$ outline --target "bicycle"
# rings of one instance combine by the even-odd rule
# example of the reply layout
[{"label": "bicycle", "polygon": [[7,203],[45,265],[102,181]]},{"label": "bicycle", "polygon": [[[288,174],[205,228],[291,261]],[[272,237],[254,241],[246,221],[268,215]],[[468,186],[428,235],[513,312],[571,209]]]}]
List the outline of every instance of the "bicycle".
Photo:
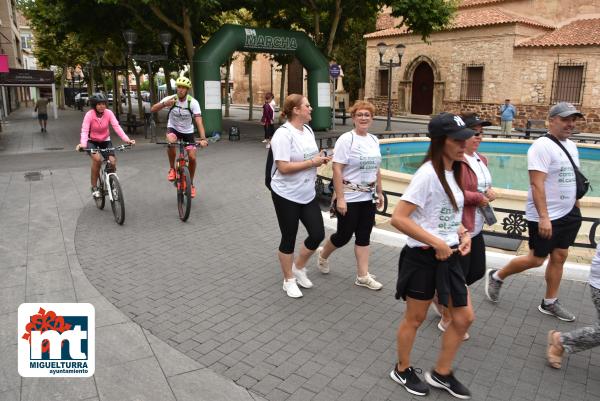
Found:
[{"label": "bicycle", "polygon": [[175,165],[176,177],[173,182],[177,192],[177,201],[179,217],[184,223],[189,218],[191,207],[191,190],[192,184],[188,166],[189,161],[185,147],[190,146],[198,147],[200,145],[195,142],[188,142],[180,140],[174,142],[155,142],[158,144],[165,144],[169,147],[179,147],[179,153],[177,156]]},{"label": "bicycle", "polygon": [[[94,197],[95,203],[98,209],[102,210],[104,208],[106,195],[108,195],[115,221],[120,225],[123,225],[125,218],[125,208],[123,194],[119,180],[114,167],[108,158],[103,158],[101,171],[98,179],[98,183],[97,187],[100,193],[100,197]],[[96,148],[90,149],[81,148],[80,151],[88,151],[92,153],[99,153],[103,154],[112,151],[124,151],[131,148],[131,144],[124,144],[116,147],[101,149]]]}]

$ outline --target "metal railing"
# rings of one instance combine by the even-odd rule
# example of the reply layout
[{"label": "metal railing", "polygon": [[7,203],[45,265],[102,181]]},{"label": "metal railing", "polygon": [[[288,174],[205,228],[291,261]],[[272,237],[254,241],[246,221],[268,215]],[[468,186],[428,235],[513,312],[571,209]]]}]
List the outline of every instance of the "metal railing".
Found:
[{"label": "metal railing", "polygon": [[[490,236],[519,240],[528,240],[528,236],[525,235],[527,231],[527,222],[524,211],[504,208],[494,208],[499,221],[493,226],[493,230],[488,229],[482,230],[483,234]],[[582,219],[583,223],[591,223],[587,236],[588,242],[576,242],[572,245],[576,247],[595,249],[597,245],[596,236],[597,229],[600,224],[600,218],[584,217]],[[401,198],[402,194],[397,192],[383,190],[383,194],[384,204],[382,209],[376,211],[376,214],[390,218],[394,210],[390,210],[391,206],[390,197],[397,198],[393,203],[394,207],[397,202]],[[326,189],[331,181],[330,177],[318,175],[316,183],[317,196],[323,199],[331,199],[332,191]],[[504,217],[500,216],[502,213]]]}]

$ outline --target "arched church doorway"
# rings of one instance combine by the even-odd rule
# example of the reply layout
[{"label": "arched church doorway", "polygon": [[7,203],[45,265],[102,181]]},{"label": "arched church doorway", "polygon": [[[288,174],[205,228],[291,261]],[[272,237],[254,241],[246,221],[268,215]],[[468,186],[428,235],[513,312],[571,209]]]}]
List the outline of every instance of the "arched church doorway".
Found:
[{"label": "arched church doorway", "polygon": [[417,67],[414,72],[412,80],[412,88],[411,111],[412,114],[428,115],[432,114],[433,108],[433,99],[434,77],[433,70],[427,62],[421,62]]}]

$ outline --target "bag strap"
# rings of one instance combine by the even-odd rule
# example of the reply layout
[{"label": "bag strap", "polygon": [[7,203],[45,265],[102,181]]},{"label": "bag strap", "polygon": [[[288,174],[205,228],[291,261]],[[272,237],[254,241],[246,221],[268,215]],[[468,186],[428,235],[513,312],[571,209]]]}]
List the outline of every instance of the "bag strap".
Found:
[{"label": "bag strap", "polygon": [[579,169],[574,162],[570,154],[557,138],[552,135],[548,134],[547,134],[543,136],[548,138],[558,145],[564,152],[566,154],[574,169],[574,170],[579,171]]}]

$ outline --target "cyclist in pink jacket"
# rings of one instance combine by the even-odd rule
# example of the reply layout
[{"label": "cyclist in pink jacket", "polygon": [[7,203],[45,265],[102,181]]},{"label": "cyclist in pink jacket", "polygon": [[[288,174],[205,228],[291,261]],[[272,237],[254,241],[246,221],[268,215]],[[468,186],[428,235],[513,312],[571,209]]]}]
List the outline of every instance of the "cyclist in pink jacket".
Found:
[{"label": "cyclist in pink jacket", "polygon": [[[111,110],[107,108],[107,99],[105,95],[101,93],[95,93],[89,100],[91,108],[85,115],[83,120],[80,137],[80,143],[77,145],[76,150],[85,149],[105,149],[114,147],[110,139],[109,124],[124,142],[134,145],[136,140],[131,140],[124,132],[115,116]],[[101,197],[97,184],[99,177],[101,165],[100,153],[94,153],[87,151],[91,158],[91,190],[93,198]],[[114,151],[101,152],[104,158],[108,158],[110,162],[116,170],[116,159]]]}]

